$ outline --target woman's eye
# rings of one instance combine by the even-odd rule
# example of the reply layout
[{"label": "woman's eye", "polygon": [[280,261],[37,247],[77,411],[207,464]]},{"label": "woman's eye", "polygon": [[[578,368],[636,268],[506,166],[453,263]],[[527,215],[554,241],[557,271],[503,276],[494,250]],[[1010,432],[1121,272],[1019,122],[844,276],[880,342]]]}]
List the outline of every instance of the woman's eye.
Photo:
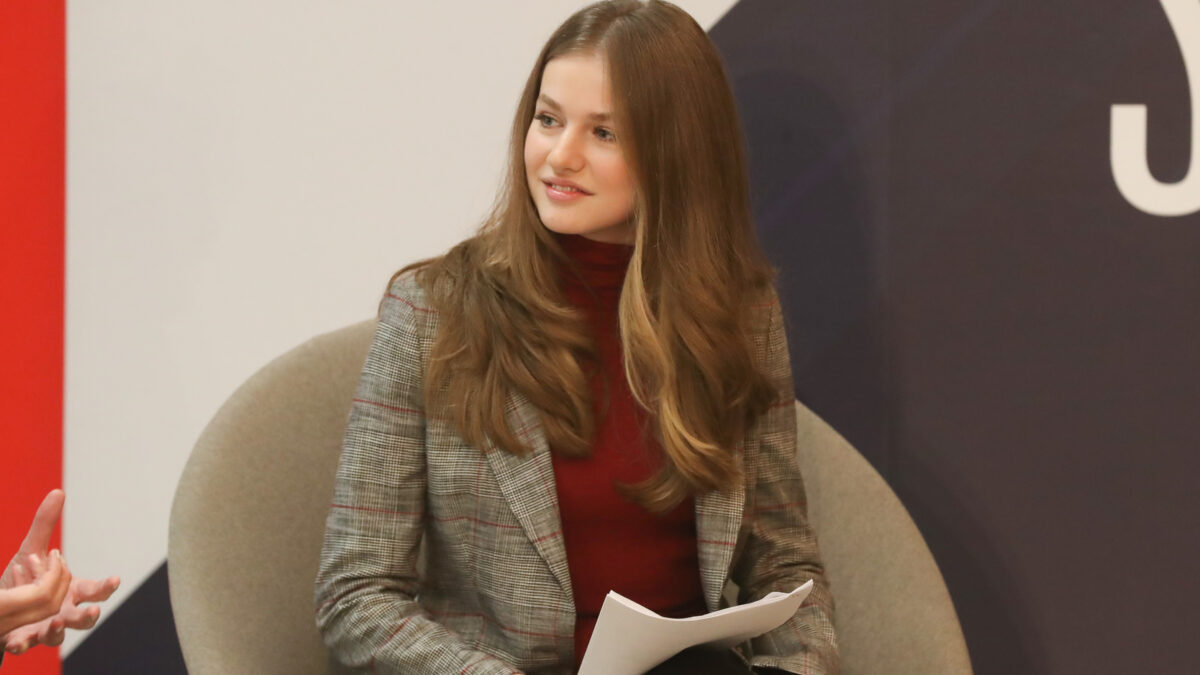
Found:
[{"label": "woman's eye", "polygon": [[535,120],[537,120],[542,127],[550,127],[554,125],[556,121],[553,117],[545,113],[540,113],[535,116]]},{"label": "woman's eye", "polygon": [[611,130],[601,127],[595,128],[595,134],[600,140],[605,141],[612,141],[616,139],[615,134]]}]

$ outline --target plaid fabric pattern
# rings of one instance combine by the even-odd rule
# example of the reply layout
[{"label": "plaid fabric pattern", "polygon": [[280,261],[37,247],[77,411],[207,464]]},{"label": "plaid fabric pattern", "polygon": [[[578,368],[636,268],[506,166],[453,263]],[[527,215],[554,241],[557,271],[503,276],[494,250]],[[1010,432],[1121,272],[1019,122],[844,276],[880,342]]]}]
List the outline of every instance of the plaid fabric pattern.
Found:
[{"label": "plaid fabric pattern", "polygon": [[[447,421],[425,416],[423,374],[438,320],[411,274],[395,280],[381,306],[380,319],[350,415],[316,585],[317,622],[329,647],[343,663],[376,673],[450,674],[571,673],[573,666],[574,607],[559,518],[550,455],[535,408],[516,394],[505,405],[510,422],[535,450],[525,458],[466,446]],[[794,619],[751,645],[754,663],[815,675],[837,672],[836,643],[831,622],[832,602],[823,578],[814,535],[805,520],[803,488],[795,461],[795,422],[790,370],[778,303],[757,345],[779,387],[781,402],[760,420],[743,447],[748,489],[702,495],[696,501],[701,576],[709,609],[717,609],[727,580],[740,584],[744,601],[815,579],[816,589]],[[426,567],[423,579],[417,573],[418,547],[425,546]]]}]

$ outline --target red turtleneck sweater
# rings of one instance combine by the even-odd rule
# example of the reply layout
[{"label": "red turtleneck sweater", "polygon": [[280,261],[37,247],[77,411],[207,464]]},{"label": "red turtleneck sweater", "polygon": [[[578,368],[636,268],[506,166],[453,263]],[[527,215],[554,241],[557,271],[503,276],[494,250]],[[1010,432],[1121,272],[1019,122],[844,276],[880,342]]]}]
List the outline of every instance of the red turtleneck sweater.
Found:
[{"label": "red turtleneck sweater", "polygon": [[624,372],[617,311],[621,288],[633,247],[596,242],[577,235],[557,235],[557,239],[576,266],[574,271],[564,267],[560,275],[566,298],[585,315],[595,340],[600,366],[590,380],[597,429],[590,458],[572,459],[552,455],[564,539],[577,615],[575,634],[576,666],[581,661],[606,594],[611,589],[665,616],[684,617],[706,613],[700,581],[693,500],[689,498],[667,514],[655,515],[618,494],[617,483],[632,484],[649,477],[661,464],[661,449],[651,435],[645,433],[646,415],[632,397]]}]

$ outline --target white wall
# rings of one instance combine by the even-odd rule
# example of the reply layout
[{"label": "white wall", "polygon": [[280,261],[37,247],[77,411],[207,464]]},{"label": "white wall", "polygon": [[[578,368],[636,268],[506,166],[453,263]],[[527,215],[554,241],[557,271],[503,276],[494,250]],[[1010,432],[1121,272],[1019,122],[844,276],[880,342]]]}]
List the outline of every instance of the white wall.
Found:
[{"label": "white wall", "polygon": [[[76,575],[121,574],[124,583],[105,615],[165,559],[167,519],[176,482],[199,431],[233,389],[268,360],[311,336],[371,316],[389,274],[408,261],[438,253],[468,234],[489,205],[502,164],[507,130],[521,86],[542,43],[557,24],[585,2],[556,0],[421,2],[76,0],[68,3],[67,317],[64,546]],[[678,0],[707,29],[735,0]],[[63,649],[68,653],[81,636],[72,633]]]}]

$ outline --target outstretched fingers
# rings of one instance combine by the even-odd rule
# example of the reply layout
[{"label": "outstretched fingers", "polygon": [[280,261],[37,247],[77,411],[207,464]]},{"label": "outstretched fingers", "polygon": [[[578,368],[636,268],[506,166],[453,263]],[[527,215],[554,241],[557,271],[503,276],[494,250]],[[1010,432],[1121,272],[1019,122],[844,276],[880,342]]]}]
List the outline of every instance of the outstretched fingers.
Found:
[{"label": "outstretched fingers", "polygon": [[119,586],[121,580],[116,576],[111,576],[105,579],[98,580],[75,578],[72,585],[72,596],[75,603],[92,602],[101,602],[107,600]]},{"label": "outstretched fingers", "polygon": [[75,606],[66,607],[58,614],[56,618],[61,619],[66,627],[76,630],[86,630],[92,628],[99,618],[101,611],[99,607],[94,605],[90,605],[85,607]]},{"label": "outstretched fingers", "polygon": [[80,606],[84,603],[101,602],[108,599],[119,585],[119,578],[114,576],[101,580],[79,579],[73,580],[70,594],[59,615],[64,621],[67,628],[78,630],[87,630],[94,626],[101,613],[100,607],[94,605]]}]

